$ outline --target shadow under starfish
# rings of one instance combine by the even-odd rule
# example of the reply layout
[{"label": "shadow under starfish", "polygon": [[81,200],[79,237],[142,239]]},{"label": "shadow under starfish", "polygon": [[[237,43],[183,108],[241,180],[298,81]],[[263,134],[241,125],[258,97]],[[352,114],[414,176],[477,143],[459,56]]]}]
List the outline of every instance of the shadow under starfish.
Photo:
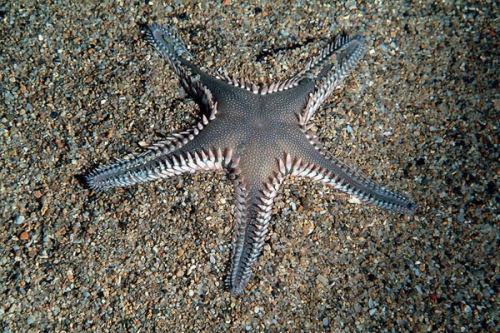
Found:
[{"label": "shadow under starfish", "polygon": [[[365,203],[402,213],[412,213],[415,208],[414,204],[402,196],[383,188],[347,166],[323,148],[315,135],[310,129],[309,121],[316,111],[360,61],[366,49],[361,39],[342,35],[336,38],[300,72],[286,80],[262,86],[224,74],[209,75],[191,63],[192,57],[178,35],[171,30],[152,24],[147,33],[147,39],[169,63],[178,76],[184,89],[200,106],[202,116],[198,123],[185,131],[174,134],[140,152],[130,154],[112,164],[98,167],[86,176],[87,185],[97,191],[112,187],[122,187],[190,172],[207,171],[225,171],[233,182],[235,201],[232,256],[226,284],[232,293],[241,294],[249,282],[252,272],[252,267],[262,250],[269,227],[274,200],[284,180],[290,176],[311,178],[325,183],[347,194],[352,202]],[[337,55],[335,64],[332,60]]]}]

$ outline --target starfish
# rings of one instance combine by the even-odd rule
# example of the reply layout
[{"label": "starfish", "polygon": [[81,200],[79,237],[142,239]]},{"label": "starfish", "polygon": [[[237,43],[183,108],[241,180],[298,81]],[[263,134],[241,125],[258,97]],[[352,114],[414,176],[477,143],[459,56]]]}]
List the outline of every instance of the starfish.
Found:
[{"label": "starfish", "polygon": [[192,63],[192,56],[178,34],[172,30],[153,24],[149,28],[146,34],[148,40],[168,62],[178,76],[184,89],[200,106],[201,118],[198,123],[184,131],[173,134],[141,151],[132,153],[111,164],[98,167],[86,176],[88,188],[99,191],[112,187],[123,187],[185,173],[204,171],[224,171],[233,182],[235,204],[233,222],[233,239],[230,269],[226,282],[227,288],[234,294],[243,293],[252,275],[252,267],[262,252],[272,215],[274,201],[284,180],[291,176],[308,178],[322,182],[345,193],[351,202],[364,203],[406,214],[412,213],[416,206],[404,197],[378,185],[338,160],[334,155],[325,149],[310,128],[310,119],[318,109],[360,61],[365,51],[363,39],[342,34],[335,38],[296,75],[288,79],[266,85],[257,85],[246,80],[218,72],[209,74],[201,70]]}]

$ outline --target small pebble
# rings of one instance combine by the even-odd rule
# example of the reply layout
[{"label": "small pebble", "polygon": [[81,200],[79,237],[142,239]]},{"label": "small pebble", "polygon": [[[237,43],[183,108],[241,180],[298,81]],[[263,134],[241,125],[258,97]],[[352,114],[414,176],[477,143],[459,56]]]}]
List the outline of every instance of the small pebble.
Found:
[{"label": "small pebble", "polygon": [[312,224],[308,224],[303,227],[302,234],[303,236],[307,236],[311,234],[312,232],[313,234],[314,229],[314,225]]},{"label": "small pebble", "polygon": [[329,281],[328,278],[327,278],[322,275],[318,275],[317,278],[318,281],[325,286],[328,286],[329,285]]},{"label": "small pebble", "polygon": [[25,220],[24,216],[20,215],[16,217],[14,221],[14,222],[16,225],[20,225],[24,223],[25,221]]},{"label": "small pebble", "polygon": [[35,323],[36,322],[36,318],[32,315],[29,315],[27,319],[27,324],[30,325]]},{"label": "small pebble", "polygon": [[346,8],[348,8],[350,10],[354,10],[358,7],[357,6],[356,0],[348,0],[345,4]]}]

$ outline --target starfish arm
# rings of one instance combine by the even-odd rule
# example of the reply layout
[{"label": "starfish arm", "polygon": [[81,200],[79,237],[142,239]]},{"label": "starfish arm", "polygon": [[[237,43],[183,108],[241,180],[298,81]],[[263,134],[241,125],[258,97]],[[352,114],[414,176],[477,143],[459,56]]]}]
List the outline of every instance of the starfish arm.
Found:
[{"label": "starfish arm", "polygon": [[[295,79],[296,78],[300,80],[305,78],[316,79],[320,78],[326,73],[324,69],[331,69],[332,66],[327,64],[330,59],[335,53],[345,51],[346,47],[350,45],[351,41],[358,39],[345,34],[340,34],[335,37],[326,47],[321,50],[320,54],[309,61],[306,66],[302,71],[295,75]],[[313,73],[320,71],[323,75],[316,75]]]},{"label": "starfish arm", "polygon": [[415,204],[404,197],[392,191],[386,189],[355,171],[340,161],[330,153],[326,158],[330,163],[325,168],[324,163],[320,165],[312,163],[299,164],[292,175],[298,175],[320,181],[329,185],[350,195],[348,202],[372,204],[378,207],[395,211],[399,213],[408,214],[412,214],[416,207]]},{"label": "starfish arm", "polygon": [[395,211],[399,213],[409,214],[413,213],[417,206],[414,203],[402,196],[392,191],[386,189],[362,175],[338,159],[332,154],[324,150],[317,149],[318,156],[314,157],[314,162],[306,162],[299,158],[295,159],[292,165],[290,174],[293,176],[306,177],[314,180],[321,181],[351,196],[349,202],[372,204],[378,207]]},{"label": "starfish arm", "polygon": [[214,153],[219,153],[214,149],[205,150],[201,149],[195,149],[179,152],[185,145],[193,141],[215,117],[216,112],[216,106],[209,97],[206,104],[209,108],[211,113],[209,117],[203,115],[201,120],[186,131],[175,133],[165,139],[150,146],[141,152],[134,152],[122,158],[111,164],[98,167],[85,176],[88,187],[95,190],[102,190],[112,187],[122,187],[166,177],[187,172],[193,172],[200,169],[207,170],[216,169],[219,167],[206,167],[204,159],[211,160]]},{"label": "starfish arm", "polygon": [[[149,42],[163,57],[170,65],[174,71],[179,77],[181,84],[185,90],[200,106],[202,113],[207,113],[209,108],[206,101],[213,99],[212,94],[209,88],[213,88],[215,79],[202,71],[190,61],[193,57],[186,48],[184,43],[178,34],[158,25],[154,24],[149,27],[146,33],[146,38]],[[207,85],[212,86],[207,88]]]},{"label": "starfish arm", "polygon": [[[188,61],[193,58],[187,49],[184,43],[178,34],[173,32],[170,30],[156,24],[152,24],[146,32],[146,38],[152,46],[156,48],[159,53],[163,56],[173,69],[180,77],[185,70],[183,66],[196,67]],[[184,54],[185,60],[180,56]]]},{"label": "starfish arm", "polygon": [[247,286],[252,275],[252,267],[257,260],[262,251],[266,237],[268,233],[274,200],[281,186],[285,176],[282,172],[278,172],[266,182],[260,190],[252,189],[247,188],[244,178],[239,176],[234,179],[236,208],[234,218],[233,245],[230,270],[226,282],[226,286],[235,294],[241,294]]},{"label": "starfish arm", "polygon": [[161,142],[150,147],[144,152],[134,154],[130,154],[124,158],[112,164],[99,167],[89,173],[86,177],[86,181],[89,188],[99,191],[112,187],[125,187],[140,183],[190,172],[196,172],[201,170],[208,171],[221,171],[227,168],[232,162],[232,150],[228,149],[224,151],[217,149],[202,150],[187,152],[170,152],[176,147],[169,143]]},{"label": "starfish arm", "polygon": [[[211,83],[215,80],[200,70],[189,61],[192,57],[186,48],[183,42],[179,36],[171,31],[157,25],[152,24],[146,34],[147,39],[168,62],[179,77],[181,84],[186,92],[199,104],[202,114],[213,116],[212,112],[215,110],[212,93],[208,87],[207,89],[206,83]],[[182,58],[181,55],[185,55],[186,59]]]},{"label": "starfish arm", "polygon": [[[354,69],[361,59],[365,51],[365,46],[359,38],[351,38],[347,36],[342,36],[335,39],[325,51],[320,55],[319,60],[315,60],[312,67],[323,66],[321,72],[315,79],[324,78],[323,82],[310,97],[306,107],[300,117],[301,125],[306,125],[310,119],[322,104],[341,83]],[[331,55],[339,49],[342,51],[339,55],[337,61],[341,64],[339,69],[331,73],[327,73],[331,70],[332,66],[325,63]],[[301,75],[306,75],[312,68],[306,71]]]}]

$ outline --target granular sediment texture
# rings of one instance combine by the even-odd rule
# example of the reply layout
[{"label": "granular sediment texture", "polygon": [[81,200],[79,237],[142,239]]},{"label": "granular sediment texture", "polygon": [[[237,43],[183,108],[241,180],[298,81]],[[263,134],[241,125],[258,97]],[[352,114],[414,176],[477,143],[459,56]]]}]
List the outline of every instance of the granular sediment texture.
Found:
[{"label": "granular sediment texture", "polygon": [[[323,5],[324,1],[260,2],[257,6],[234,1],[172,2],[53,2],[21,1],[1,5],[0,111],[0,326],[4,332],[68,331],[123,332],[127,331],[330,332],[494,332],[499,330],[499,289],[500,137],[499,8],[495,2],[378,2],[374,4],[358,1]],[[199,66],[265,82],[283,79],[297,72],[340,30],[364,37],[368,50],[359,67],[314,117],[314,129],[328,150],[365,175],[416,201],[422,210],[411,217],[339,201],[337,193],[322,184],[294,179],[286,181],[277,199],[273,226],[246,293],[234,297],[222,287],[230,254],[232,212],[234,207],[232,184],[224,175],[194,174],[97,194],[83,187],[80,177],[98,165],[194,124],[198,119],[197,105],[184,94],[174,73],[143,39],[144,27],[153,22],[176,25]]]}]

